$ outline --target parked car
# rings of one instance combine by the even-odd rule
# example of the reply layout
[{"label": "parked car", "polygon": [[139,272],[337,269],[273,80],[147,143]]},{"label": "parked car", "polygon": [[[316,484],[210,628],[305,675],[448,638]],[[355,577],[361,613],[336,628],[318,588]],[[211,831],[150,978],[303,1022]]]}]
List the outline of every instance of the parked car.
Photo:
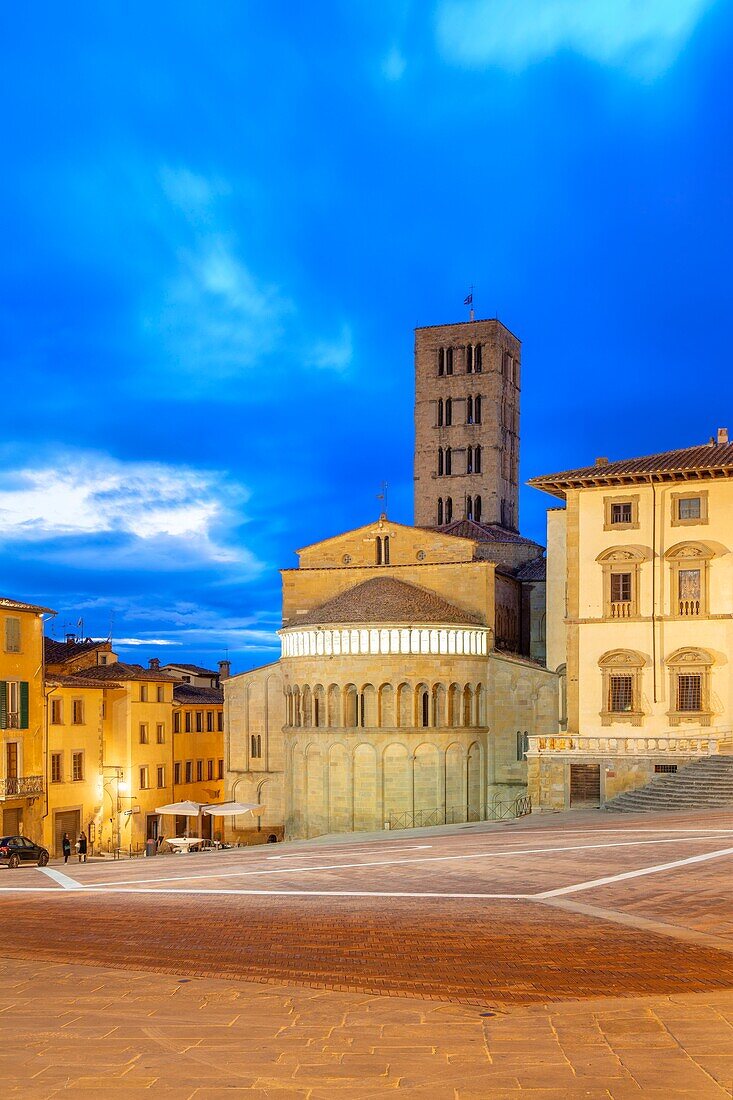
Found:
[{"label": "parked car", "polygon": [[46,865],[49,860],[49,854],[46,849],[23,836],[0,837],[0,864],[5,863],[10,868],[18,868],[22,862],[34,863],[41,867]]}]

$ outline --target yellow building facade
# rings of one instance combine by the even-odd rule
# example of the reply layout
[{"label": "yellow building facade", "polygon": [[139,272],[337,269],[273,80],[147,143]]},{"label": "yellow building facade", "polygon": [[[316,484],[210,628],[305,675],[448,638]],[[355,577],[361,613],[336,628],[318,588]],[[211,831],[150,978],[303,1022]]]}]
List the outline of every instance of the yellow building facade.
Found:
[{"label": "yellow building facade", "polygon": [[530,738],[529,781],[534,803],[555,810],[578,804],[599,804],[694,759],[733,748],[733,449],[723,428],[716,439],[703,446],[610,463],[600,458],[594,466],[535,478],[529,483],[565,501],[565,508],[548,513],[547,628],[548,665],[561,675],[560,727],[554,736]]},{"label": "yellow building facade", "polygon": [[0,825],[4,834],[23,834],[38,837],[44,813],[44,782],[46,751],[43,632],[44,615],[53,614],[49,609],[7,598],[0,598],[0,735],[2,739],[2,757],[0,761]]},{"label": "yellow building facade", "polygon": [[382,516],[377,522],[299,550],[300,568],[283,571],[282,657],[277,663],[225,681],[230,797],[263,802],[262,833],[281,825],[288,838],[482,819],[496,800],[513,800],[526,793],[526,746],[529,735],[556,729],[557,677],[526,656],[496,649],[496,638],[506,630],[509,577],[494,561],[487,560],[477,540],[395,523]]}]

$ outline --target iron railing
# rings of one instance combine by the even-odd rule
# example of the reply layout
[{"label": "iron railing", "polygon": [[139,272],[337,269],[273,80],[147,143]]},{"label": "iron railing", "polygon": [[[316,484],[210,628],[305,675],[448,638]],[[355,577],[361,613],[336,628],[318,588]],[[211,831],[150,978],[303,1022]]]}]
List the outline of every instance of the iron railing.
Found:
[{"label": "iron railing", "polygon": [[0,779],[0,799],[29,796],[43,793],[44,788],[43,775],[33,776],[19,777]]},{"label": "iron railing", "polygon": [[531,797],[523,794],[512,801],[495,801],[485,807],[471,806],[429,808],[410,811],[389,812],[388,817],[390,830],[415,828],[446,824],[457,824],[467,822],[477,822],[485,820],[500,820],[513,819],[532,813]]}]

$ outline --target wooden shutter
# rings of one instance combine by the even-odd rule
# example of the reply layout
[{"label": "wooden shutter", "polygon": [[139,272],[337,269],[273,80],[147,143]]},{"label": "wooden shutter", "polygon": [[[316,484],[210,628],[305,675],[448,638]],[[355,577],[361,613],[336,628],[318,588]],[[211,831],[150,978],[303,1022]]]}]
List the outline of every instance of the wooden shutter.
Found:
[{"label": "wooden shutter", "polygon": [[4,681],[0,681],[0,729],[7,729],[7,683]]},{"label": "wooden shutter", "polygon": [[20,682],[20,720],[19,729],[29,729],[29,686],[28,682]]}]

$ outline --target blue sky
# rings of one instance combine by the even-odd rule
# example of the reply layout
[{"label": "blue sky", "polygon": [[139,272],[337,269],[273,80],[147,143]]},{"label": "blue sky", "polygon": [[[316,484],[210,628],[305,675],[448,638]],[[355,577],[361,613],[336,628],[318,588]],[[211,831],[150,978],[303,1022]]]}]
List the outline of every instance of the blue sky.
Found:
[{"label": "blue sky", "polygon": [[[295,548],[374,518],[380,481],[387,479],[392,518],[412,520],[412,328],[463,318],[466,289],[473,283],[478,316],[498,316],[523,339],[522,478],[594,461],[697,443],[733,420],[730,356],[733,9],[721,0],[366,0],[90,3],[4,5],[0,14],[0,88],[3,113],[0,184],[0,360],[4,430],[0,438],[0,572],[2,593],[57,607],[56,634],[83,617],[86,634],[114,634],[122,658],[144,662],[152,655],[211,663],[228,651],[238,671],[276,657],[281,567],[295,565]],[[523,532],[542,542],[547,498],[525,488],[520,516]]]}]

